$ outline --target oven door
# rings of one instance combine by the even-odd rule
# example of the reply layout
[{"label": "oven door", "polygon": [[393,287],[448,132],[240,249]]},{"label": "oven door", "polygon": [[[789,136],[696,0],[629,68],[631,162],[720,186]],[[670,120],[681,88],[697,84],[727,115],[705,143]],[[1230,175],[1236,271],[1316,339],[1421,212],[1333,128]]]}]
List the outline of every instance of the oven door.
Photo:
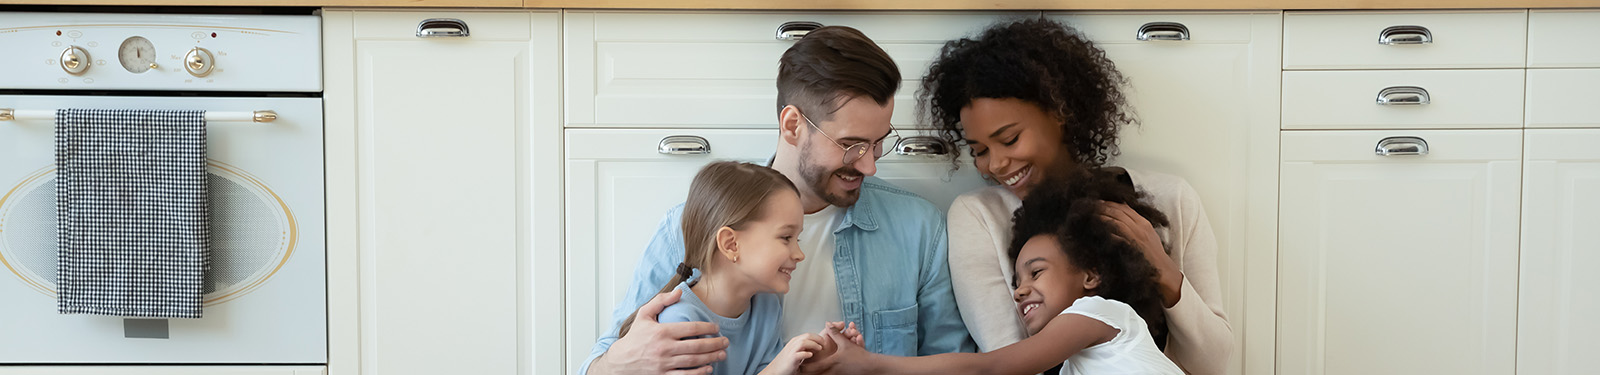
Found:
[{"label": "oven door", "polygon": [[113,97],[107,96],[0,96],[0,108],[23,110],[74,108],[190,109],[236,112],[273,109],[280,117],[271,123],[208,122],[209,196],[212,244],[205,286],[204,319],[141,320],[91,315],[61,315],[56,312],[56,232],[54,198],[54,124],[52,120],[0,121],[0,265],[0,364],[90,363],[297,364],[326,363],[325,259],[322,99],[314,98]]}]

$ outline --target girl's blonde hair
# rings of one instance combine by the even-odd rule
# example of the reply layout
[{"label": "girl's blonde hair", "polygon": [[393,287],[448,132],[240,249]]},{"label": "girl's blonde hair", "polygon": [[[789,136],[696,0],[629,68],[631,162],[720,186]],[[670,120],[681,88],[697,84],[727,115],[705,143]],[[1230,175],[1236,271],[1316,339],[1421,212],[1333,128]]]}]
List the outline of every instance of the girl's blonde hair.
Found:
[{"label": "girl's blonde hair", "polygon": [[[707,270],[718,251],[716,240],[717,232],[725,226],[739,231],[746,223],[763,217],[763,204],[774,192],[782,190],[798,193],[797,188],[789,179],[771,168],[754,164],[730,161],[722,161],[707,165],[698,172],[690,186],[690,190],[681,214],[681,225],[685,256],[683,262],[678,265],[674,277],[661,289],[660,293],[669,292],[692,275],[693,269]],[[637,311],[620,325],[619,338],[626,335],[637,315]]]}]

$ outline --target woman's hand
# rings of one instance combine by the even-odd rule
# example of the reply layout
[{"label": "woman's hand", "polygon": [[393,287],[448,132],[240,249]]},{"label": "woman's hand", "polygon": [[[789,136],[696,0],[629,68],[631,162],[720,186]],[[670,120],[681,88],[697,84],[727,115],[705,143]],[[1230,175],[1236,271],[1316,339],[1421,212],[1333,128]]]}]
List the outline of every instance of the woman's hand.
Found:
[{"label": "woman's hand", "polygon": [[799,368],[801,363],[810,358],[817,352],[822,349],[822,343],[827,339],[815,334],[802,334],[792,338],[760,374],[765,375],[786,375],[795,374]]},{"label": "woman's hand", "polygon": [[1178,302],[1181,296],[1183,275],[1177,264],[1167,255],[1164,247],[1152,224],[1130,207],[1122,203],[1102,202],[1101,213],[1104,220],[1114,228],[1114,237],[1131,245],[1140,251],[1144,256],[1158,271],[1158,283],[1163,299],[1163,307],[1170,308]]}]

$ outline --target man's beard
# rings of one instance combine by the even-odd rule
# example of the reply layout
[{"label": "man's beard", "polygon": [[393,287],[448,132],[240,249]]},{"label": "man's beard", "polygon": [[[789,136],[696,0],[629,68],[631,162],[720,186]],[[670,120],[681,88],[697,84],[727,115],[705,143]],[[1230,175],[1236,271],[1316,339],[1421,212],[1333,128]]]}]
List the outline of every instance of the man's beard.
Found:
[{"label": "man's beard", "polygon": [[802,143],[802,149],[799,161],[799,167],[804,185],[808,186],[813,193],[831,205],[842,207],[852,206],[858,199],[860,195],[860,188],[853,189],[837,194],[828,191],[830,186],[835,174],[848,177],[853,176],[864,179],[864,175],[852,166],[847,165],[833,170],[827,170],[823,167],[810,164],[811,156],[810,141]]}]

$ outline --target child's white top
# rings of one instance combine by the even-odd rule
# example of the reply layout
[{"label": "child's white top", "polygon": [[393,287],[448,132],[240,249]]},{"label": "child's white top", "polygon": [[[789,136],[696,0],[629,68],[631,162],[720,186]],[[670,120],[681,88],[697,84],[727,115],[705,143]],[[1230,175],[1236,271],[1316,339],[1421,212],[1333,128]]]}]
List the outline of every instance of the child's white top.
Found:
[{"label": "child's white top", "polygon": [[1094,296],[1080,298],[1061,313],[1082,315],[1102,322],[1120,331],[1113,339],[1081,351],[1066,360],[1061,371],[1061,375],[1105,375],[1109,374],[1172,375],[1185,375],[1158,347],[1148,331],[1147,323],[1126,303]]}]

